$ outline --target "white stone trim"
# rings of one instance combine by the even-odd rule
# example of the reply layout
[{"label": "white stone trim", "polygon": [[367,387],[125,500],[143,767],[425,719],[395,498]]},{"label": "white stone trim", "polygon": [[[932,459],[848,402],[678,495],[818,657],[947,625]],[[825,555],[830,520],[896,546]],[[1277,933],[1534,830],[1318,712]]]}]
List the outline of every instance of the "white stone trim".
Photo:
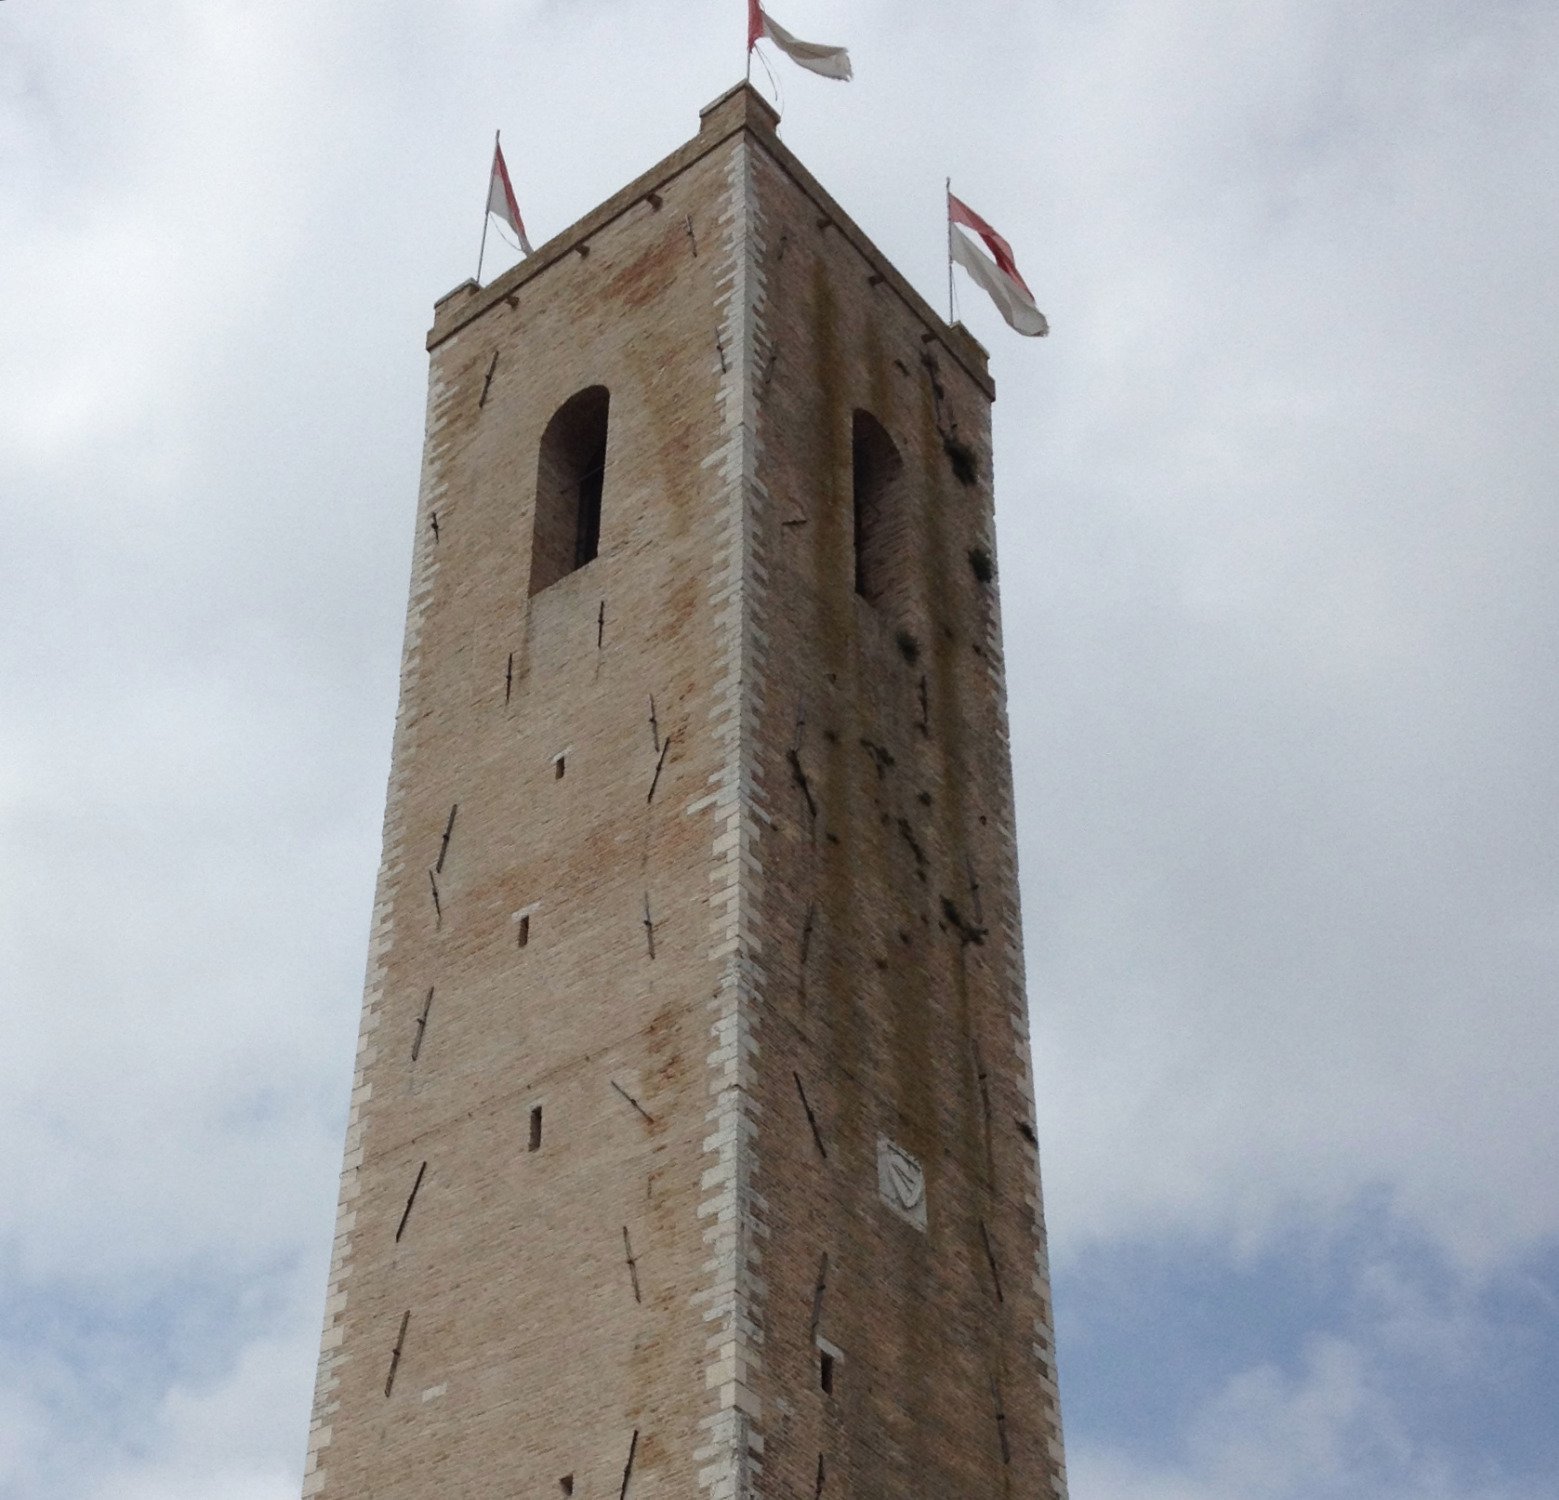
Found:
[{"label": "white stone trim", "polygon": [[717,399],[724,440],[705,465],[719,474],[725,517],[712,571],[711,601],[724,655],[713,693],[712,729],[724,757],[709,794],[694,805],[712,813],[710,958],[723,966],[711,1009],[710,1095],[700,1218],[705,1222],[706,1282],[693,1298],[707,1327],[705,1379],[707,1406],[695,1455],[699,1490],[711,1500],[762,1500],[762,1410],[755,1380],[761,1369],[762,1315],[761,1242],[767,1233],[764,1202],[756,1187],[755,1140],[759,1125],[752,1065],[759,1052],[760,941],[755,919],[762,869],[758,851],[761,793],[753,752],[755,720],[763,689],[762,569],[756,513],[765,500],[757,475],[756,382],[763,291],[760,267],[762,232],[749,141],[741,134],[733,142],[728,169],[729,197],[721,222],[726,260],[719,269],[721,344],[732,356],[719,379]]},{"label": "white stone trim", "polygon": [[[1001,763],[1006,769],[989,814],[999,847],[1007,852],[996,874],[1001,897],[994,925],[1004,963],[1018,1092],[1031,1126],[1037,1131],[1029,1017],[1021,924],[1020,894],[1007,697],[999,599],[999,571],[991,583],[982,651],[996,700]],[[1030,1176],[1023,1195],[1032,1215],[1035,1250],[1031,1286],[1050,1316],[1036,1315],[1031,1351],[1039,1369],[1043,1403],[1057,1435],[1046,1445],[1054,1466],[1056,1500],[1069,1500],[1058,1390],[1055,1379],[1053,1309],[1047,1238],[1042,1202],[1038,1146],[1024,1139],[1019,1146],[1030,1162]],[[993,500],[990,490],[992,469],[988,454],[982,471],[987,477],[982,498],[986,519],[981,542],[993,560],[997,558]]]},{"label": "white stone trim", "polygon": [[376,1059],[389,956],[396,922],[395,894],[404,859],[404,800],[412,778],[417,716],[412,707],[417,701],[422,669],[422,633],[436,578],[439,547],[431,528],[431,518],[445,492],[438,436],[445,424],[450,388],[434,374],[430,380],[412,576],[403,646],[400,699],[383,828],[382,847],[366,973],[323,1330],[301,1495],[306,1500],[325,1495],[329,1475],[324,1461],[333,1436],[332,1419],[339,1408],[337,1396],[342,1370],[351,1356],[344,1347],[344,1318],[352,1270],[357,1196],[372,1089],[366,1074]]}]

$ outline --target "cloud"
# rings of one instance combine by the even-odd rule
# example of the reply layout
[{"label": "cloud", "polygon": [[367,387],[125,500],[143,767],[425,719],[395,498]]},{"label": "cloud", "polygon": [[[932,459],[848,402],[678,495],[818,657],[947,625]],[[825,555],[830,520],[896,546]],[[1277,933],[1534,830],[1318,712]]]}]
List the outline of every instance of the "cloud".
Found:
[{"label": "cloud", "polygon": [[317,1347],[317,1329],[310,1325],[285,1338],[261,1337],[244,1346],[234,1367],[220,1381],[202,1389],[177,1384],[167,1393],[156,1415],[146,1457],[116,1464],[98,1482],[92,1500],[296,1500],[308,1411],[306,1392],[297,1378],[298,1363],[311,1364]]},{"label": "cloud", "polygon": [[1525,1495],[1546,1493],[1559,1449],[1546,1418],[1555,1374],[1554,1341],[1559,1309],[1551,1291],[1554,1257],[1491,1279],[1472,1275],[1378,1203],[1340,1230],[1313,1219],[1249,1258],[1162,1236],[1102,1248],[1066,1276],[1060,1335],[1063,1386],[1071,1394],[1068,1441],[1095,1493],[1115,1495],[1114,1475],[1126,1492],[1258,1497],[1447,1494]]},{"label": "cloud", "polygon": [[[1021,348],[966,286],[961,314],[994,351],[1001,552],[1048,1203],[1063,1325],[1093,1266],[1140,1245],[1259,1279],[1293,1242],[1345,1260],[1346,1318],[1316,1309],[1177,1411],[1157,1456],[1129,1446],[1132,1415],[1104,1395],[1072,1418],[1077,1500],[1325,1500],[1330,1494],[1528,1500],[1473,1434],[1430,1445],[1409,1358],[1486,1372],[1523,1308],[1553,1292],[1557,958],[1555,576],[1552,293],[1559,17],[1544,3],[1120,0],[1062,6],[895,4],[786,0],[785,24],[850,44],[859,76],[846,90],[786,72],[784,136],[916,285],[941,302],[943,175],[1010,236],[1056,332]],[[490,131],[500,124],[528,221],[545,237],[679,143],[742,64],[732,4],[336,4],[89,0],[68,13],[12,2],[0,22],[1,284],[0,467],[0,958],[10,1014],[0,1061],[0,1268],[19,1321],[0,1335],[0,1496],[263,1500],[293,1491],[301,1458],[389,742],[423,404],[421,338],[433,298],[472,272]],[[1517,1421],[1543,1377],[1529,1362],[1506,1419]],[[1454,1269],[1426,1282],[1397,1238]]]},{"label": "cloud", "polygon": [[1114,1500],[1350,1500],[1363,1494],[1383,1500],[1535,1500],[1547,1491],[1547,1481],[1508,1480],[1492,1458],[1462,1459],[1411,1435],[1399,1404],[1384,1385],[1377,1352],[1348,1338],[1313,1338],[1296,1370],[1261,1363],[1239,1372],[1190,1419],[1179,1452],[1147,1463],[1087,1442],[1072,1445],[1071,1476],[1078,1495],[1109,1495]]},{"label": "cloud", "polygon": [[[249,1335],[218,1361],[184,1350],[171,1372],[138,1340],[97,1327],[71,1358],[9,1345],[0,1348],[0,1496],[15,1500],[57,1494],[101,1500],[296,1500],[308,1411],[307,1389],[297,1373],[312,1364],[319,1330],[313,1318],[303,1325],[288,1314],[277,1331]],[[115,1358],[108,1367],[90,1368],[106,1352]]]},{"label": "cloud", "polygon": [[1074,1492],[1120,1500],[1352,1500],[1364,1494],[1382,1500],[1537,1500],[1546,1488],[1473,1474],[1441,1454],[1416,1444],[1406,1433],[1397,1404],[1379,1386],[1367,1352],[1345,1339],[1313,1339],[1297,1371],[1262,1364],[1240,1372],[1192,1418],[1179,1461],[1138,1462],[1087,1444],[1074,1444],[1069,1461]]},{"label": "cloud", "polygon": [[[1187,1228],[1263,1241],[1293,1212],[1337,1214],[1376,1189],[1470,1263],[1518,1258],[1559,1228],[1559,1199],[1543,1166],[1559,1143],[1545,1097],[1559,1054],[1541,1015],[1555,972],[1552,844],[1553,703],[1529,690],[1559,624],[1545,576],[1553,564],[1555,451],[1529,397],[1559,376],[1551,343],[1531,338],[1527,310],[1543,300],[1556,211],[1533,195],[1559,126],[1537,59],[1555,54],[1553,20],[1531,6],[1468,15],[1433,6],[1405,31],[1398,8],[1127,6],[1080,38],[1039,108],[1046,177],[1065,193],[1054,219],[1064,367],[1002,396],[997,412],[1038,410],[1042,430],[1002,475],[1005,568],[1029,584],[1006,595],[1025,860],[1053,1219],[1062,1256],[1100,1236]],[[1131,100],[1132,130],[1107,112]]]}]

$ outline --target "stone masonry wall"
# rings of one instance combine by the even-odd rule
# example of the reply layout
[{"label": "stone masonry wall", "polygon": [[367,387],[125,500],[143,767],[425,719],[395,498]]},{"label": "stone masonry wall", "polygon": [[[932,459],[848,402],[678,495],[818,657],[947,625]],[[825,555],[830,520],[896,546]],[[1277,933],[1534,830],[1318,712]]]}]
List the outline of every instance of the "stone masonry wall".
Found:
[{"label": "stone masonry wall", "polygon": [[[810,181],[779,154],[759,153],[758,195],[767,229],[761,261],[766,287],[757,438],[766,503],[759,515],[770,653],[753,757],[769,813],[761,843],[764,988],[756,1169],[769,1231],[765,1249],[765,1463],[774,1494],[850,1497],[1065,1495],[1037,1179],[994,555],[988,387],[950,352],[810,193]],[[892,614],[855,594],[852,558],[852,415],[868,411],[893,439],[904,468],[893,499],[905,514],[893,537],[906,585]],[[923,1228],[882,1198],[878,1178],[883,1142],[902,1149],[924,1172]],[[823,1355],[832,1360],[831,1393],[820,1389]]]},{"label": "stone masonry wall", "polygon": [[[309,1500],[508,1500],[566,1494],[627,1500],[1064,1495],[1030,1090],[997,604],[980,558],[993,556],[987,376],[979,347],[935,318],[776,139],[768,106],[740,88],[706,110],[699,136],[487,289],[468,284],[440,302],[433,331],[427,440],[384,844],[305,1485]],[[540,434],[564,400],[597,383],[611,391],[600,556],[531,598],[527,592]],[[881,420],[904,460],[906,603],[890,622],[852,591],[849,418],[857,406]],[[879,1188],[886,1141],[924,1168],[923,1224]]]}]

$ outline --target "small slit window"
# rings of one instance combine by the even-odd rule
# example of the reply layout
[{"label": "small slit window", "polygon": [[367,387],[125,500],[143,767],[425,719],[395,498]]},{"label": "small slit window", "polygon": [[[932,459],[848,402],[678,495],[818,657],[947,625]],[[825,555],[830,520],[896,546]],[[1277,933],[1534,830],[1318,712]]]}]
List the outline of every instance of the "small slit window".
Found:
[{"label": "small slit window", "polygon": [[902,617],[906,603],[908,560],[905,550],[909,533],[905,521],[901,480],[903,465],[896,447],[882,425],[865,410],[855,411],[852,426],[852,476],[854,539],[854,589],[869,603],[896,617]]},{"label": "small slit window", "polygon": [[539,1150],[542,1142],[542,1105],[536,1105],[530,1110],[528,1151],[533,1152]]},{"label": "small slit window", "polygon": [[819,1349],[819,1379],[821,1392],[832,1395],[834,1386],[834,1357],[828,1351]]},{"label": "small slit window", "polygon": [[608,423],[609,391],[601,385],[579,391],[558,409],[544,431],[539,451],[529,592],[532,596],[595,559],[599,551]]}]

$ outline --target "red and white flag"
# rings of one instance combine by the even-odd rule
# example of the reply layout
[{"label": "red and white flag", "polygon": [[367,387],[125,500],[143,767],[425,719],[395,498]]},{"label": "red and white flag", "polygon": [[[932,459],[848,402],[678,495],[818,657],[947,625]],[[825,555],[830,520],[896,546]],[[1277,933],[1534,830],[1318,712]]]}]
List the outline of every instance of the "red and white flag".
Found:
[{"label": "red and white flag", "polygon": [[495,137],[495,148],[491,174],[487,213],[496,215],[511,228],[517,237],[520,247],[528,257],[533,251],[528,239],[499,142]]},{"label": "red and white flag", "polygon": [[764,11],[759,0],[748,0],[749,18],[748,51],[752,51],[758,41],[766,38],[801,67],[825,77],[845,81],[853,77],[848,51],[843,47],[811,43],[800,40],[783,28]]},{"label": "red and white flag", "polygon": [[[950,254],[991,297],[1010,326],[1020,333],[1031,336],[1045,336],[1048,332],[1048,322],[1038,308],[1030,291],[1017,269],[1010,244],[989,223],[949,192],[948,197]],[[957,225],[966,226],[977,234],[991,253],[987,256],[965,235],[958,230]]]}]

